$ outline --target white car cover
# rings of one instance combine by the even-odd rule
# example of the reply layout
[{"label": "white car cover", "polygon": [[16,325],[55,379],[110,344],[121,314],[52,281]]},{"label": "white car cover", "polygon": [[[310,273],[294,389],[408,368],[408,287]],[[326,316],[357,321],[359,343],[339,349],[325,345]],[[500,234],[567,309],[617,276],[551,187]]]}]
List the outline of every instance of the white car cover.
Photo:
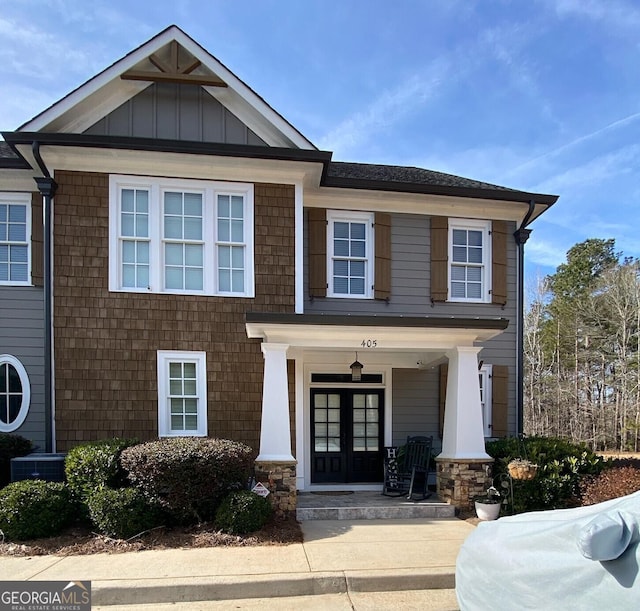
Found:
[{"label": "white car cover", "polygon": [[521,611],[525,609],[571,611],[608,609],[618,611],[640,611],[640,490],[634,494],[587,507],[526,513],[480,524],[462,545],[456,562],[456,594],[462,611],[485,611],[492,609]]}]

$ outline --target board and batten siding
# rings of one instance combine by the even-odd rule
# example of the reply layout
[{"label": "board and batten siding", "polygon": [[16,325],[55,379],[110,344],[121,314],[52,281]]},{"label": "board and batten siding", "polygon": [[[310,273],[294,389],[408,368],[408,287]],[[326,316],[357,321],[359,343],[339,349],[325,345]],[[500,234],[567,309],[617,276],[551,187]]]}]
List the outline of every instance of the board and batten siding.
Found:
[{"label": "board and batten siding", "polygon": [[14,433],[29,439],[43,452],[45,447],[44,380],[44,296],[43,289],[39,287],[17,287],[1,286],[0,291],[0,354],[8,354],[17,358],[27,370],[31,388],[31,398],[29,411],[25,423]]},{"label": "board and batten siding", "polygon": [[[510,432],[515,430],[516,375],[515,367],[516,361],[517,285],[517,246],[512,236],[515,229],[515,223],[507,223],[507,302],[505,306],[489,303],[460,303],[440,302],[432,303],[430,291],[431,269],[430,261],[431,243],[431,217],[424,215],[393,213],[391,219],[391,292],[389,301],[334,298],[310,298],[308,288],[309,276],[307,242],[308,228],[307,215],[305,211],[304,283],[305,295],[304,312],[311,314],[355,314],[385,316],[444,316],[506,318],[509,322],[507,329],[495,338],[484,343],[478,359],[494,365],[508,366],[508,424]],[[435,419],[436,440],[438,427],[437,383],[436,386],[436,402],[429,417]],[[394,405],[394,440],[397,435]],[[396,375],[394,370],[394,394],[396,383]],[[405,433],[401,427],[400,438]]]},{"label": "board and batten siding", "polygon": [[217,100],[199,86],[164,83],[155,83],[123,104],[84,132],[85,134],[133,137],[265,146],[267,144]]}]

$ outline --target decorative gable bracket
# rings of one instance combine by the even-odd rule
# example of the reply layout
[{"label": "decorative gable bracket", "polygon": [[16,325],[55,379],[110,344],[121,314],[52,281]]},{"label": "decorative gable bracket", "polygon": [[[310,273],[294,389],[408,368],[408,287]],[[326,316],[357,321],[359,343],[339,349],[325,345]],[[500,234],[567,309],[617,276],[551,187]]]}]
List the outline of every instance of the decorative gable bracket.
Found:
[{"label": "decorative gable bracket", "polygon": [[157,53],[150,55],[148,59],[159,71],[149,70],[131,69],[121,74],[121,79],[126,80],[187,84],[218,87],[227,87],[226,83],[214,75],[192,74],[194,70],[201,66],[201,61],[190,54],[174,40],[169,44],[169,59],[164,59]]}]

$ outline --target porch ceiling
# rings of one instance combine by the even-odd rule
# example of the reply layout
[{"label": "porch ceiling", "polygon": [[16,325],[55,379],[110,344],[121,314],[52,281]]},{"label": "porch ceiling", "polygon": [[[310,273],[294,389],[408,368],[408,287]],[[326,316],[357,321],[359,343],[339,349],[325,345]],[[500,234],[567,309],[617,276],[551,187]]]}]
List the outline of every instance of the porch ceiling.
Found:
[{"label": "porch ceiling", "polygon": [[413,317],[316,315],[304,314],[246,313],[246,330],[249,338],[259,338],[271,343],[279,343],[294,347],[322,349],[343,349],[356,350],[365,347],[375,347],[377,351],[422,351],[447,350],[457,346],[471,346],[478,342],[484,342],[500,334],[508,325],[508,320],[504,318]]}]

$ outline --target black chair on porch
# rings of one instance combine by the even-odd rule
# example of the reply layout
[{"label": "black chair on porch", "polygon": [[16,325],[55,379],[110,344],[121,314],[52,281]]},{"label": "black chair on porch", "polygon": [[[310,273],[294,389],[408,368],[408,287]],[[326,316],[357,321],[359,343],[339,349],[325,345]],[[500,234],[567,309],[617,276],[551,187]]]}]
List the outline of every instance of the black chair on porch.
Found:
[{"label": "black chair on porch", "polygon": [[397,497],[406,495],[409,500],[413,500],[414,495],[418,496],[423,500],[429,497],[431,493],[428,489],[428,481],[429,465],[431,457],[433,438],[424,436],[408,436],[406,445],[400,447],[394,446],[385,447],[383,495]]}]

